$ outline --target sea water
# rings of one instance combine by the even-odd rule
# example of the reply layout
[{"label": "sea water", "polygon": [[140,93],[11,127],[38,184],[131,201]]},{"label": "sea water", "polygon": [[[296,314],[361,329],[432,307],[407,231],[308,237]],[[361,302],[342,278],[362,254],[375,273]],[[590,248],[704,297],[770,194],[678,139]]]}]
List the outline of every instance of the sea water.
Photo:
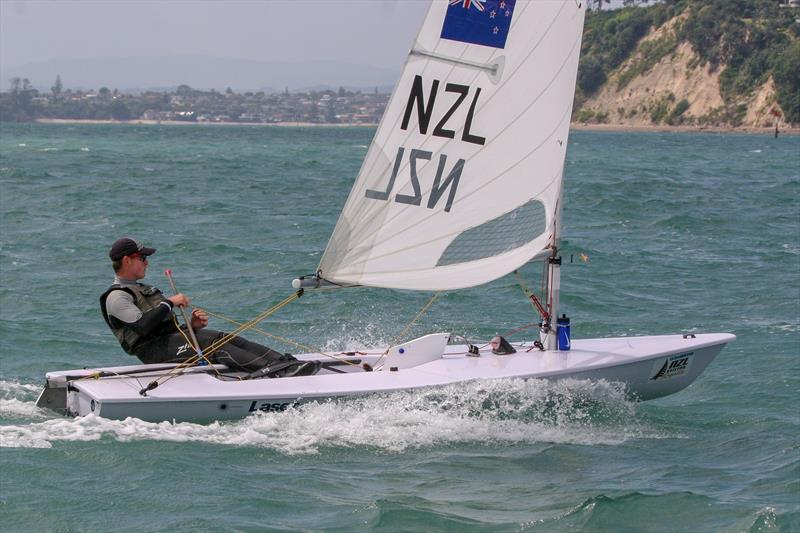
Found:
[{"label": "sea water", "polygon": [[[640,404],[626,400],[613,383],[497,381],[307,405],[281,413],[262,413],[241,421],[203,425],[64,418],[34,407],[45,371],[132,363],[102,322],[97,298],[113,279],[106,251],[118,236],[133,235],[159,250],[150,262],[147,281],[167,289],[163,269],[171,268],[180,291],[219,315],[245,321],[291,294],[290,279],[314,271],[375,130],[368,128],[321,128],[3,124],[0,130],[0,468],[0,526],[5,531],[203,530],[369,531],[800,531],[800,137],[698,133],[572,133],[566,166],[561,309],[571,317],[572,338],[728,331],[738,336],[691,387],[673,396]],[[317,349],[343,350],[378,346],[395,338],[428,300],[428,293],[353,289],[308,294],[263,322],[261,329]],[[482,340],[536,321],[536,313],[511,275],[482,287],[444,294],[408,335],[447,331]],[[539,286],[540,265],[521,269],[527,284]],[[287,352],[298,349],[253,333],[247,336]],[[533,336],[528,329],[510,337],[513,341]],[[230,327],[215,317],[212,327]]]}]

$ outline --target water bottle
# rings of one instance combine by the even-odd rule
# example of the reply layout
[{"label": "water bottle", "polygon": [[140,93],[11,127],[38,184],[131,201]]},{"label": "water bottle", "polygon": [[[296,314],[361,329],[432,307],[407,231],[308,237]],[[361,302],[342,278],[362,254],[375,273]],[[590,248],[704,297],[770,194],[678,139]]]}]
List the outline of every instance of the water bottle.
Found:
[{"label": "water bottle", "polygon": [[562,316],[557,319],[557,346],[559,351],[570,351],[570,319],[563,313]]}]

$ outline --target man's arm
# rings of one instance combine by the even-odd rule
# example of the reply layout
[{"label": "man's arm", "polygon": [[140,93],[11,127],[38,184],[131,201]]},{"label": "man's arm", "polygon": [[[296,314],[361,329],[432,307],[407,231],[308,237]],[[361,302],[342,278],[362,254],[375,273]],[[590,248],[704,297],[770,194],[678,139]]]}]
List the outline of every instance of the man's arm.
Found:
[{"label": "man's arm", "polygon": [[114,290],[109,293],[106,299],[106,310],[109,315],[127,324],[137,333],[143,336],[146,336],[153,332],[170,314],[172,309],[172,302],[168,300],[162,301],[154,308],[144,313],[134,304],[133,296],[128,292],[121,290]]}]

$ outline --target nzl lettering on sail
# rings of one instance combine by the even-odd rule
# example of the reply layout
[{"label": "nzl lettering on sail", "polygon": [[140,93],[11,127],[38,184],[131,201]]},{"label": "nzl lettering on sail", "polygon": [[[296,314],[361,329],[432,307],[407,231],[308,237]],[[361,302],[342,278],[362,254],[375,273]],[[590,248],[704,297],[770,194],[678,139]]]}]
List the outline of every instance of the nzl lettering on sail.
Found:
[{"label": "nzl lettering on sail", "polygon": [[[436,137],[455,139],[456,131],[461,130],[460,141],[484,146],[486,139],[471,132],[474,113],[482,88],[472,88],[466,85],[447,83],[441,92],[450,93],[455,96],[448,99],[449,107],[440,103],[445,98],[439,98],[440,106],[436,108],[437,96],[440,92],[440,80],[434,79],[430,86],[426,102],[423,79],[420,75],[416,75],[411,88],[400,128],[407,131],[414,109],[416,109],[419,134],[426,135],[434,120],[438,118],[430,135]],[[389,200],[404,159],[407,158],[408,180],[413,188],[413,194],[394,194],[394,202],[417,206],[422,205],[423,198],[418,169],[420,165],[434,158],[433,152],[421,149],[398,146],[390,178],[384,190],[366,189],[365,197],[377,200]],[[447,193],[444,211],[449,212],[455,198],[459,182],[464,168],[465,160],[461,158],[449,165],[447,153],[440,153],[435,176],[425,205],[429,209],[435,208],[443,196]],[[462,105],[469,105],[463,125],[453,124],[451,118]]]}]

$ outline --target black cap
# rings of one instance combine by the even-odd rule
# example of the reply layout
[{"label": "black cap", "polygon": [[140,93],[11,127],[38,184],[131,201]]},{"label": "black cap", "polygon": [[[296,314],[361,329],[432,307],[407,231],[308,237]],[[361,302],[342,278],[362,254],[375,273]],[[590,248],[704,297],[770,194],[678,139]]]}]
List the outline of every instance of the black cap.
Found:
[{"label": "black cap", "polygon": [[146,247],[138,241],[129,237],[123,237],[114,242],[109,252],[109,256],[113,262],[134,253],[138,253],[144,256],[148,256],[154,254],[157,250],[154,248]]}]

